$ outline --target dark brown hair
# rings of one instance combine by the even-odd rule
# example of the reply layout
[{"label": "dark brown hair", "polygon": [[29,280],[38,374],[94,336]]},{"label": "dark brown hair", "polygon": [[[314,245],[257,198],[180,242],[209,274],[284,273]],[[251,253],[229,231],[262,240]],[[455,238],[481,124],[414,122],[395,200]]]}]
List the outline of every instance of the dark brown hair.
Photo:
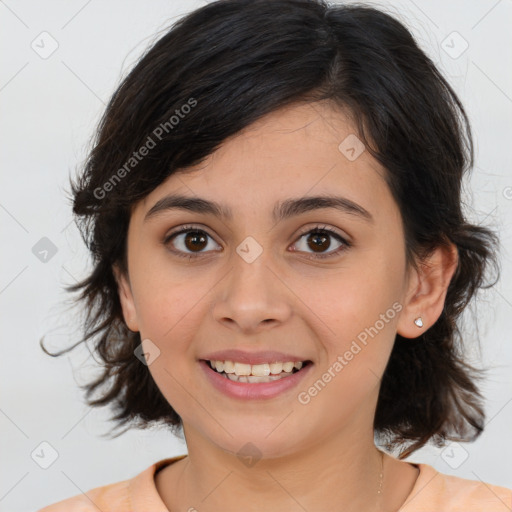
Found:
[{"label": "dark brown hair", "polygon": [[[374,424],[375,431],[388,449],[408,445],[399,455],[402,459],[431,440],[440,446],[445,439],[464,441],[475,439],[484,428],[482,397],[475,383],[481,371],[465,363],[457,320],[479,288],[486,287],[485,276],[489,262],[500,275],[495,252],[499,240],[490,229],[468,223],[462,210],[461,190],[465,173],[473,166],[472,134],[467,116],[456,94],[400,21],[383,12],[363,5],[331,5],[321,0],[216,0],[177,21],[140,59],[114,93],[100,121],[89,156],[79,176],[71,182],[74,213],[94,263],[89,277],[68,289],[79,294],[86,311],[83,339],[57,356],[84,342],[92,342],[102,362],[103,374],[85,386],[89,406],[111,405],[117,425],[144,427],[159,423],[180,430],[181,420],[155,384],[148,369],[133,353],[141,342],[139,333],[130,332],[124,322],[112,265],[117,264],[126,273],[126,238],[131,208],[174,173],[201,162],[226,139],[268,113],[295,102],[327,100],[350,113],[369,152],[386,168],[386,180],[403,217],[408,264],[415,265],[437,246],[451,242],[458,248],[459,264],[447,292],[444,308],[438,321],[415,340],[397,338],[382,380]],[[137,152],[143,146],[150,148],[144,157]]]}]

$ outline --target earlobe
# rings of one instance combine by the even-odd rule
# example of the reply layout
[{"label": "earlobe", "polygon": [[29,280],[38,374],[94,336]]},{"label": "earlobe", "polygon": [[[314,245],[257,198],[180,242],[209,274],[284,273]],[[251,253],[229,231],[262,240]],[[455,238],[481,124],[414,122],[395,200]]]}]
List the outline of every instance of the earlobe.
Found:
[{"label": "earlobe", "polygon": [[439,318],[443,310],[446,296],[449,285],[458,265],[458,254],[457,247],[452,244],[437,247],[427,258],[418,265],[418,269],[412,270],[413,275],[407,293],[407,298],[397,326],[397,331],[403,338],[416,338],[430,328]]},{"label": "earlobe", "polygon": [[113,265],[113,271],[118,287],[118,293],[122,309],[124,320],[126,324],[131,331],[138,332],[139,330],[135,305],[131,288],[127,274],[121,271],[117,265]]}]

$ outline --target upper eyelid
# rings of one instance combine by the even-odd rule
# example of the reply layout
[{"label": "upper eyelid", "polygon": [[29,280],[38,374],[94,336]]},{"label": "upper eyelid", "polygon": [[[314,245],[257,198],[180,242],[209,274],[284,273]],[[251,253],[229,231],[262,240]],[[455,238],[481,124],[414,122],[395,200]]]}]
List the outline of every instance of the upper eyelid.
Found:
[{"label": "upper eyelid", "polygon": [[176,235],[181,234],[185,232],[192,231],[201,231],[205,233],[213,239],[215,238],[208,230],[200,225],[190,225],[184,224],[186,225],[181,225],[175,228],[168,231],[164,236],[164,240],[167,240]]},{"label": "upper eyelid", "polygon": [[322,223],[318,223],[312,226],[308,226],[300,230],[297,236],[302,236],[312,231],[318,230],[319,231],[326,231],[336,235],[342,238],[347,239],[350,237],[342,232],[339,232],[340,230],[327,224]]}]

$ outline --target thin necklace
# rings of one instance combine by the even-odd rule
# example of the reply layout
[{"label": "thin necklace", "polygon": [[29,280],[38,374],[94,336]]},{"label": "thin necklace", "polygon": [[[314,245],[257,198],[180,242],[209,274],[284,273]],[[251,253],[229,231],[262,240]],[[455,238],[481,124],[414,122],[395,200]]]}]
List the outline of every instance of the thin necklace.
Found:
[{"label": "thin necklace", "polygon": [[384,473],[383,468],[384,458],[384,454],[381,450],[377,450],[380,452],[381,458],[381,469],[379,477],[379,488],[376,494],[380,497],[379,503],[380,506],[379,509],[382,509],[382,505],[380,502],[382,499],[383,476]]},{"label": "thin necklace", "polygon": [[379,488],[377,492],[377,494],[382,494],[383,476],[383,461],[384,459],[383,452],[379,450],[379,451],[381,455],[381,471],[379,477],[380,479]]}]

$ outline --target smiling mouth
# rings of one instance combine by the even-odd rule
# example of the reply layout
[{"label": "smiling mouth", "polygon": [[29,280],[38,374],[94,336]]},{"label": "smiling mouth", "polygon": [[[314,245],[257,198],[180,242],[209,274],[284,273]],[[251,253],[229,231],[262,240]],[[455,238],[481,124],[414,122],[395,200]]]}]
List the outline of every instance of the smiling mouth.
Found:
[{"label": "smiling mouth", "polygon": [[[225,378],[235,382],[246,383],[265,383],[286,378],[300,371],[312,363],[308,360],[300,362],[270,365],[253,365],[259,368],[255,369],[250,365],[239,365],[238,363],[228,364],[215,361],[203,360],[209,367],[209,368]],[[269,374],[265,375],[261,375],[262,372]],[[253,372],[260,374],[255,376]],[[268,373],[272,370],[275,373]],[[268,369],[262,368],[266,366]]]}]

